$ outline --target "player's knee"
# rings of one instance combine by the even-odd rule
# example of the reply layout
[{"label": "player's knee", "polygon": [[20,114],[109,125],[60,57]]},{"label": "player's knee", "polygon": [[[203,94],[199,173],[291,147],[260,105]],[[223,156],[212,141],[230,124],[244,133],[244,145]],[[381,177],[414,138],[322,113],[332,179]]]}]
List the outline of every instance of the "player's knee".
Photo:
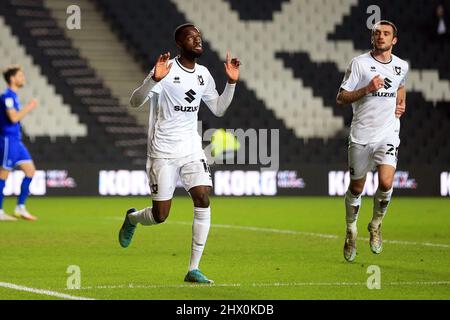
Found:
[{"label": "player's knee", "polygon": [[349,187],[350,192],[355,196],[356,196],[360,195],[363,191],[364,187],[364,185],[355,184],[351,184]]},{"label": "player's knee", "polygon": [[392,181],[379,181],[379,185],[378,187],[381,191],[386,192],[390,190],[391,190],[393,183]]},{"label": "player's knee", "polygon": [[193,198],[194,206],[200,208],[205,208],[209,207],[210,203],[209,200],[209,196],[207,192],[206,191],[204,192],[200,192],[196,194]]},{"label": "player's knee", "polygon": [[25,176],[29,178],[33,178],[35,174],[36,170],[34,167],[30,167],[32,168],[26,168],[28,169],[24,170]]},{"label": "player's knee", "polygon": [[169,214],[169,208],[163,208],[153,207],[152,210],[153,217],[156,223],[163,223],[167,218]]},{"label": "player's knee", "polygon": [[165,222],[166,218],[167,220],[168,215],[162,214],[158,212],[157,214],[153,214],[154,219],[157,224]]}]

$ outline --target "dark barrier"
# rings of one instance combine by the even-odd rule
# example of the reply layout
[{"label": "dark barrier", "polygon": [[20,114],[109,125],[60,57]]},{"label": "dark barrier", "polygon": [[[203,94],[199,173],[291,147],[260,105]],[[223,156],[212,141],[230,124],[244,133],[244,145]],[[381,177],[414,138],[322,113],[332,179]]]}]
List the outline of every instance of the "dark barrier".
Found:
[{"label": "dark barrier", "polygon": [[[213,193],[217,196],[299,196],[303,195],[338,196],[344,195],[349,181],[349,175],[345,167],[329,165],[325,166],[304,165],[297,168],[282,168],[277,171],[260,170],[258,167],[221,165],[210,167],[214,183]],[[149,194],[146,172],[142,167],[107,167],[89,164],[83,165],[78,164],[63,166],[45,165],[41,164],[30,188],[31,193],[38,196],[51,195],[68,196],[72,195],[95,196],[144,196]],[[398,168],[394,182],[395,194],[399,196],[450,196],[450,167],[438,168],[431,166]],[[9,177],[4,190],[6,195],[17,195],[20,191],[20,185],[23,173],[15,170]],[[365,194],[372,195],[377,187],[377,174],[370,172],[367,176]],[[175,194],[182,195],[186,194],[179,181]]]}]

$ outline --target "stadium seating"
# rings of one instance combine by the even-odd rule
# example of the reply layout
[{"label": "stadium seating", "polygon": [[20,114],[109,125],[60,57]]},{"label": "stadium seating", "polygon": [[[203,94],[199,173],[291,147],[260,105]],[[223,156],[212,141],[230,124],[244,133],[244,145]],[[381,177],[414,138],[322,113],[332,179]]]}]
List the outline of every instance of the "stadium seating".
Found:
[{"label": "stadium seating", "polygon": [[[186,18],[179,12],[174,4],[169,1],[156,1],[149,5],[147,1],[140,0],[133,2],[115,1],[101,1],[97,2],[114,29],[120,33],[120,37],[125,41],[130,49],[141,62],[145,69],[149,71],[160,52],[170,50],[174,55],[176,51],[173,38],[173,31],[176,26],[186,22]],[[280,130],[280,140],[283,145],[280,148],[280,160],[287,164],[297,164],[302,156],[298,153],[291,154],[287,144],[293,142],[302,143],[291,129],[286,128],[281,120],[275,116],[273,112],[265,107],[264,102],[257,98],[254,92],[250,90],[245,82],[241,82],[237,88],[234,103],[223,118],[216,118],[207,110],[200,111],[199,117],[203,122],[203,129],[216,128],[224,128],[261,129],[272,128]],[[221,92],[225,84],[226,78],[224,73],[222,60],[217,55],[206,40],[204,44],[205,55],[201,58],[201,63],[207,66],[215,78],[218,91]],[[155,5],[159,10],[154,10]]]},{"label": "stadium seating", "polygon": [[[295,137],[283,136],[280,148],[282,163],[295,163],[326,162],[346,163],[346,138],[351,118],[351,107],[339,108],[335,106],[335,97],[345,69],[352,57],[368,49],[370,32],[364,27],[367,19],[366,9],[371,4],[378,4],[387,15],[394,15],[400,29],[411,30],[411,16],[428,3],[424,1],[407,8],[399,4],[387,6],[387,1],[359,1],[351,0],[329,1],[304,1],[300,0],[282,1],[260,1],[256,7],[252,1],[211,1],[200,3],[186,0],[162,1],[156,1],[157,12],[143,0],[132,2],[96,0],[113,26],[146,68],[150,68],[153,60],[161,50],[175,50],[171,35],[175,26],[186,21],[196,22],[202,29],[207,44],[202,62],[210,68],[215,75],[221,75],[220,59],[216,53],[230,47],[244,62],[242,80],[236,98],[239,108],[232,108],[224,120],[211,118],[204,112],[199,115],[209,126],[242,127],[262,128],[273,123],[282,131],[292,129]],[[415,92],[408,95],[408,111],[403,120],[402,131],[401,164],[421,162],[444,162],[449,160],[445,139],[441,138],[443,146],[434,146],[432,137],[448,137],[448,129],[444,126],[416,126],[416,123],[433,115],[442,124],[448,121],[448,115],[440,114],[446,107],[436,108],[432,107],[437,102],[448,106],[448,82],[441,79],[448,67],[442,59],[420,59],[412,64],[408,84]],[[395,52],[411,61],[417,57],[409,55],[411,47],[398,45]],[[416,54],[437,56],[440,46],[433,46],[432,51],[414,50]],[[423,136],[427,137],[422,145],[415,147],[409,137]],[[271,48],[275,53],[274,57],[268,58],[261,53]],[[432,67],[424,61],[436,61],[435,70],[421,70]],[[331,114],[341,120],[345,127],[333,122]],[[414,43],[415,39],[406,38],[399,43]],[[394,13],[407,10],[407,14],[396,15]],[[216,76],[219,90],[221,86],[220,77]],[[239,23],[244,26],[244,33],[238,28]],[[256,113],[254,105],[261,105]],[[420,35],[421,42],[427,37]],[[314,20],[319,14],[321,19]],[[218,16],[222,23],[217,23]],[[290,70],[294,77],[288,75]]]},{"label": "stadium seating", "polygon": [[27,83],[20,95],[22,105],[26,104],[31,97],[36,98],[39,104],[39,109],[30,116],[23,119],[22,123],[26,134],[32,139],[38,136],[48,136],[53,139],[63,136],[68,136],[74,139],[87,135],[87,127],[79,122],[78,116],[70,113],[70,107],[62,102],[61,96],[56,94],[54,87],[47,82],[45,78],[40,73],[39,69],[33,63],[31,58],[27,55],[19,44],[16,37],[12,35],[9,27],[5,25],[2,17],[0,17],[0,53],[2,57],[2,67],[14,64],[19,64],[27,71],[26,75]]},{"label": "stadium seating", "polygon": [[[48,135],[39,135],[35,137],[25,130],[26,138],[34,143],[27,143],[36,162],[80,162],[78,161],[109,163],[144,164],[145,160],[146,148],[145,143],[136,145],[136,141],[142,141],[146,136],[145,127],[137,125],[135,119],[128,115],[126,107],[120,105],[117,98],[112,96],[110,91],[97,76],[95,72],[80,55],[78,51],[66,37],[63,29],[59,28],[55,20],[42,1],[28,1],[11,0],[0,3],[0,13],[11,29],[13,34],[18,37],[27,54],[33,57],[33,63],[38,66],[43,76],[47,78],[49,86],[43,84],[40,88],[44,93],[54,87],[57,94],[62,96],[64,104],[70,105],[71,113],[76,116],[87,129],[84,136],[75,140],[62,137],[51,132],[65,127],[57,126],[47,114],[43,114],[43,119],[29,117],[31,121],[36,121],[36,126],[47,127],[49,131]],[[41,103],[51,109],[60,116],[65,110],[54,105],[43,97]]]},{"label": "stadium seating", "polygon": [[[322,99],[313,95],[311,89],[303,85],[301,81],[294,78],[289,70],[283,67],[282,61],[275,59],[275,53],[283,48],[302,43],[301,35],[307,34],[292,31],[305,29],[302,23],[302,19],[297,19],[301,9],[297,1],[282,2],[282,12],[275,12],[273,21],[242,21],[234,14],[227,2],[216,0],[209,1],[203,5],[203,11],[197,8],[198,2],[191,0],[184,1],[176,0],[177,6],[185,12],[189,20],[195,21],[205,29],[204,36],[209,42],[214,50],[218,52],[223,52],[230,48],[244,61],[250,61],[241,77],[265,104],[268,109],[272,110],[277,117],[283,120],[286,126],[294,131],[297,137],[302,138],[320,137],[327,138],[336,135],[343,127],[342,118],[334,116],[331,110],[325,106]],[[221,18],[227,23],[219,24],[215,23]],[[321,53],[322,49],[317,49],[315,54]],[[208,11],[207,15],[201,14]]]},{"label": "stadium seating", "polygon": [[[68,39],[72,40],[73,46],[79,50],[80,54],[96,72],[96,76],[111,90],[112,95],[118,99],[121,105],[127,106],[129,102],[130,94],[142,81],[148,73],[143,71],[140,64],[127,52],[127,48],[110,28],[109,24],[102,19],[101,12],[95,9],[95,4],[88,0],[77,0],[76,3],[82,12],[82,27],[79,29],[70,30],[66,28],[67,18],[67,9],[73,4],[73,0],[45,0],[44,3],[46,7],[50,9],[52,15],[57,21],[59,27],[65,29],[65,34]],[[148,126],[149,111],[145,108],[126,108],[129,113],[135,117],[139,125]]]},{"label": "stadium seating", "polygon": [[[172,33],[175,27],[189,20],[199,25],[203,34],[205,53],[200,62],[208,67],[216,80],[218,92],[222,90],[225,80],[222,61],[228,48],[243,61],[241,80],[237,88],[233,104],[223,118],[216,118],[205,108],[198,113],[204,130],[211,128],[280,129],[280,164],[285,167],[306,163],[332,163],[345,165],[347,138],[352,113],[349,106],[343,108],[335,106],[335,97],[345,70],[351,58],[370,49],[370,33],[366,26],[368,5],[377,5],[381,8],[382,18],[391,19],[399,26],[399,42],[393,53],[408,60],[411,66],[408,81],[407,113],[402,118],[400,165],[428,163],[448,163],[450,159],[450,126],[450,67],[447,61],[450,51],[450,44],[430,41],[427,17],[431,16],[438,0],[418,0],[405,7],[403,3],[384,0],[263,0],[257,2],[246,0],[210,0],[201,2],[194,0],[132,0],[91,0],[95,7],[127,49],[127,54],[140,64],[141,72],[138,78],[147,73],[160,53],[167,51],[176,54]],[[75,158],[88,153],[86,149],[98,147],[102,154],[88,156],[98,161],[144,163],[146,137],[144,123],[130,116],[125,107],[127,88],[120,92],[99,63],[90,63],[77,39],[72,42],[61,28],[63,2],[58,4],[60,11],[56,18],[50,14],[48,1],[10,0],[0,3],[0,13],[48,83],[35,88],[60,95],[70,114],[87,127],[87,136],[69,144],[69,136],[53,138],[54,143],[48,143],[50,136],[36,136],[32,147],[41,152],[56,152],[47,149],[52,145],[64,156]],[[97,15],[89,5],[88,23]],[[81,152],[71,156],[68,145]]]}]

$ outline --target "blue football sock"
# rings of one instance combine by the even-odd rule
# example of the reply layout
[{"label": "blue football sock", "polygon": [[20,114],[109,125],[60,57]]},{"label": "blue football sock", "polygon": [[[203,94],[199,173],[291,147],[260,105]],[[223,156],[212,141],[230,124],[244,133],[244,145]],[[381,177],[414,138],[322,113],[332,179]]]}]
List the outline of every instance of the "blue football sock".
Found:
[{"label": "blue football sock", "polygon": [[29,187],[32,180],[32,177],[24,177],[24,178],[21,185],[21,190],[20,194],[18,198],[18,205],[24,205],[27,198],[29,194]]},{"label": "blue football sock", "polygon": [[4,196],[3,192],[6,182],[5,180],[0,179],[0,209],[3,209],[3,204]]}]

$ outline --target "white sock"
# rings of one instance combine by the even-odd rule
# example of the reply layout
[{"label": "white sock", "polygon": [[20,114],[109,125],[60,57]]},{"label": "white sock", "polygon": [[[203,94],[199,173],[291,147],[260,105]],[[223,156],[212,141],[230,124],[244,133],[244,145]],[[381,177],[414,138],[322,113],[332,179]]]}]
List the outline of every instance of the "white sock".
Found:
[{"label": "white sock", "polygon": [[361,195],[354,196],[350,191],[351,190],[347,190],[345,197],[346,216],[347,230],[353,231],[351,232],[356,234],[357,230],[357,221],[360,208],[361,204]]},{"label": "white sock", "polygon": [[211,219],[211,212],[210,207],[206,208],[202,208],[194,207],[194,218],[192,230],[192,246],[190,263],[189,267],[189,271],[196,269],[198,269],[199,265],[209,232]]},{"label": "white sock", "polygon": [[378,188],[374,196],[374,200],[373,215],[371,223],[373,227],[378,228],[378,227],[381,223],[387,211],[387,208],[391,199],[392,193],[393,193],[393,189],[392,188],[386,192],[382,191]]},{"label": "white sock", "polygon": [[147,208],[137,211],[134,212],[130,214],[129,215],[130,222],[135,225],[139,223],[143,225],[152,225],[157,224],[153,216],[151,207],[147,207]]}]

